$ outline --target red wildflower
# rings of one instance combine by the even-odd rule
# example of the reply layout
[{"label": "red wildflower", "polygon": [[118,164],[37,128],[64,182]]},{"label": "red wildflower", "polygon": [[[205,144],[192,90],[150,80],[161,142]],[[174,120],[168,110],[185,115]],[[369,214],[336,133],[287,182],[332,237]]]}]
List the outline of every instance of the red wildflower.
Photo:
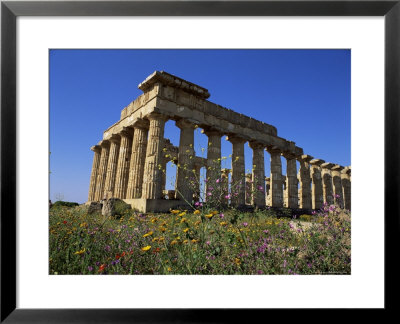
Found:
[{"label": "red wildflower", "polygon": [[67,221],[64,220],[63,223],[66,224],[67,224]]},{"label": "red wildflower", "polygon": [[101,272],[105,269],[106,265],[107,264],[102,264],[99,268],[98,272]]}]

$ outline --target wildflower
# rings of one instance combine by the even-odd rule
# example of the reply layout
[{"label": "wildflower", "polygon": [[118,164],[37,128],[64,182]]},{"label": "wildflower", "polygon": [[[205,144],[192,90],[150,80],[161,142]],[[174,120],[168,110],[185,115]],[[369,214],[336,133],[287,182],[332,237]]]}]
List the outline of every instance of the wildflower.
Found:
[{"label": "wildflower", "polygon": [[64,219],[63,224],[67,224],[67,220],[66,222]]},{"label": "wildflower", "polygon": [[182,218],[181,221],[181,223],[186,222],[188,220],[186,218]]},{"label": "wildflower", "polygon": [[216,183],[220,183],[220,181],[222,180],[218,179],[217,178]]},{"label": "wildflower", "polygon": [[192,243],[196,243],[200,240],[193,239],[191,241]]},{"label": "wildflower", "polygon": [[207,214],[204,216],[210,219],[214,216],[211,212],[210,214]]},{"label": "wildflower", "polygon": [[211,192],[207,192],[207,196],[211,196],[213,194]]},{"label": "wildflower", "polygon": [[220,222],[221,227],[222,226],[225,226],[229,223],[225,222]]},{"label": "wildflower", "polygon": [[101,264],[98,270],[98,272],[102,272],[106,267],[106,264],[102,264],[102,266]]},{"label": "wildflower", "polygon": [[158,241],[161,242],[163,242],[164,241],[164,237],[159,237]]},{"label": "wildflower", "polygon": [[286,259],[285,261],[284,259],[283,265],[284,269],[286,267],[287,263]]},{"label": "wildflower", "polygon": [[222,219],[224,219],[224,214],[222,213],[220,213],[219,217]]},{"label": "wildflower", "polygon": [[143,251],[147,251],[151,249],[151,246],[149,245],[147,246],[146,246],[140,249]]},{"label": "wildflower", "polygon": [[206,241],[206,244],[209,245],[212,243],[210,241]]},{"label": "wildflower", "polygon": [[171,210],[172,215],[173,214],[177,214],[181,212],[178,210]]},{"label": "wildflower", "polygon": [[184,216],[185,214],[186,216],[186,212],[185,211],[177,215],[180,217]]},{"label": "wildflower", "polygon": [[162,226],[159,227],[161,228],[159,228],[161,232],[165,232],[166,230],[166,228]]},{"label": "wildflower", "polygon": [[182,231],[185,233],[189,231],[189,228],[187,228]]},{"label": "wildflower", "polygon": [[171,267],[169,267],[168,266],[167,271],[170,271],[168,272],[172,271]]},{"label": "wildflower", "polygon": [[188,242],[187,238],[186,240],[183,241],[184,244],[187,244]]},{"label": "wildflower", "polygon": [[202,203],[200,202],[195,202],[195,206],[198,207],[202,207]]},{"label": "wildflower", "polygon": [[195,210],[193,214],[196,215],[201,213],[200,210]]},{"label": "wildflower", "polygon": [[202,222],[199,220],[195,222],[194,225],[198,225]]},{"label": "wildflower", "polygon": [[245,222],[241,224],[245,227],[249,226],[248,225],[248,224],[249,223]]},{"label": "wildflower", "polygon": [[93,271],[93,267],[92,266],[88,266],[88,271],[91,271],[89,272]]},{"label": "wildflower", "polygon": [[234,262],[235,262],[236,265],[240,265],[241,264],[241,260],[239,258],[235,258]]},{"label": "wildflower", "polygon": [[158,247],[155,249],[154,249],[152,253],[156,254],[156,253],[160,252],[160,248]]},{"label": "wildflower", "polygon": [[174,245],[178,243],[176,240],[172,240],[170,244],[170,245]]},{"label": "wildflower", "polygon": [[218,214],[218,211],[213,211],[210,213],[214,215]]},{"label": "wildflower", "polygon": [[142,236],[145,237],[143,238],[153,235],[153,233],[154,232],[150,231]]},{"label": "wildflower", "polygon": [[86,250],[84,249],[86,248],[81,249],[83,250],[77,251],[73,254],[79,255],[83,254]]}]

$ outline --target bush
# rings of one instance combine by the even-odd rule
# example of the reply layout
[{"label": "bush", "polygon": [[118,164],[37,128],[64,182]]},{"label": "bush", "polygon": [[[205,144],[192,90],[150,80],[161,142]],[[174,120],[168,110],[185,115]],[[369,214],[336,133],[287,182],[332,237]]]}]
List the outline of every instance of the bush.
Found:
[{"label": "bush", "polygon": [[74,207],[79,206],[79,204],[75,202],[58,201],[56,201],[52,206],[52,208],[57,207]]}]

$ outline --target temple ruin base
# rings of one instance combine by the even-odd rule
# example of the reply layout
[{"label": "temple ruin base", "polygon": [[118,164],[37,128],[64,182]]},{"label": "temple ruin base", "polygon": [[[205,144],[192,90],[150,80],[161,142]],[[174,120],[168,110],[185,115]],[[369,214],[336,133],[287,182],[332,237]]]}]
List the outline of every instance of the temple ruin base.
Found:
[{"label": "temple ruin base", "polygon": [[138,199],[123,199],[124,202],[131,205],[132,209],[143,213],[154,212],[168,212],[172,209],[181,208],[187,208],[190,206],[181,200],[156,199],[136,198]]}]

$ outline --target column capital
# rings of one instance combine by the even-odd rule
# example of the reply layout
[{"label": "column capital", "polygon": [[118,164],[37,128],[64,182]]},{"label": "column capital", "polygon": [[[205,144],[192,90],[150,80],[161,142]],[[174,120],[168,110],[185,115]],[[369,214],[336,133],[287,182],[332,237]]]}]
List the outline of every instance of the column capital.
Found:
[{"label": "column capital", "polygon": [[121,138],[120,136],[116,134],[112,134],[110,138],[109,139],[110,142],[118,144],[119,143],[120,143]]},{"label": "column capital", "polygon": [[256,149],[264,149],[265,147],[265,145],[261,143],[254,141],[249,141],[248,143],[249,147],[253,149],[253,150]]},{"label": "column capital", "polygon": [[272,153],[280,153],[278,154],[282,153],[281,149],[279,147],[275,146],[267,146],[266,150],[271,154]]},{"label": "column capital", "polygon": [[292,160],[296,158],[296,155],[295,154],[291,152],[285,151],[286,152],[282,152],[282,156],[286,158],[288,160]]},{"label": "column capital", "polygon": [[310,161],[310,164],[312,165],[321,166],[324,162],[325,164],[325,161],[321,159],[314,159]]},{"label": "column capital", "polygon": [[204,133],[206,135],[210,137],[211,136],[218,136],[222,137],[224,134],[220,131],[213,128],[210,128],[206,127],[208,128],[203,128],[202,133]]},{"label": "column capital", "polygon": [[348,166],[344,168],[341,172],[342,174],[346,174],[350,175],[351,173],[351,166]]},{"label": "column capital", "polygon": [[93,152],[100,153],[101,151],[101,146],[99,145],[95,145],[90,148]]},{"label": "column capital", "polygon": [[181,119],[175,122],[175,123],[178,128],[183,129],[187,129],[185,128],[191,129],[195,129],[196,127],[196,125],[194,123],[190,122],[185,119]]},{"label": "column capital", "polygon": [[332,168],[332,171],[336,171],[341,172],[344,168],[343,166],[336,164],[338,165],[334,165]]},{"label": "column capital", "polygon": [[109,148],[110,144],[110,141],[108,140],[103,140],[101,141],[100,141],[98,145],[99,145],[103,148]]},{"label": "column capital", "polygon": [[334,165],[333,163],[327,162],[322,164],[321,163],[321,168],[329,170],[331,170]]},{"label": "column capital", "polygon": [[299,155],[298,160],[300,160],[304,162],[310,162],[313,158],[312,156],[305,154],[304,154],[300,156]]},{"label": "column capital", "polygon": [[154,112],[151,112],[151,113],[143,117],[149,120],[161,120],[166,121],[170,118],[166,115]]},{"label": "column capital", "polygon": [[121,136],[126,136],[124,137],[131,136],[132,136],[134,132],[134,130],[130,127],[123,127],[121,131],[118,134]]},{"label": "column capital", "polygon": [[227,137],[226,135],[226,140],[231,142],[232,144],[235,143],[240,144],[244,144],[247,140],[239,136],[235,135],[228,135]]},{"label": "column capital", "polygon": [[[145,130],[148,130],[149,128],[149,124],[150,124],[149,120],[151,120],[151,118],[147,119],[143,119],[139,118],[133,124],[134,129],[137,128]],[[155,117],[152,119],[157,119],[155,115],[150,114],[150,115],[145,116],[147,117],[151,116]]]}]

